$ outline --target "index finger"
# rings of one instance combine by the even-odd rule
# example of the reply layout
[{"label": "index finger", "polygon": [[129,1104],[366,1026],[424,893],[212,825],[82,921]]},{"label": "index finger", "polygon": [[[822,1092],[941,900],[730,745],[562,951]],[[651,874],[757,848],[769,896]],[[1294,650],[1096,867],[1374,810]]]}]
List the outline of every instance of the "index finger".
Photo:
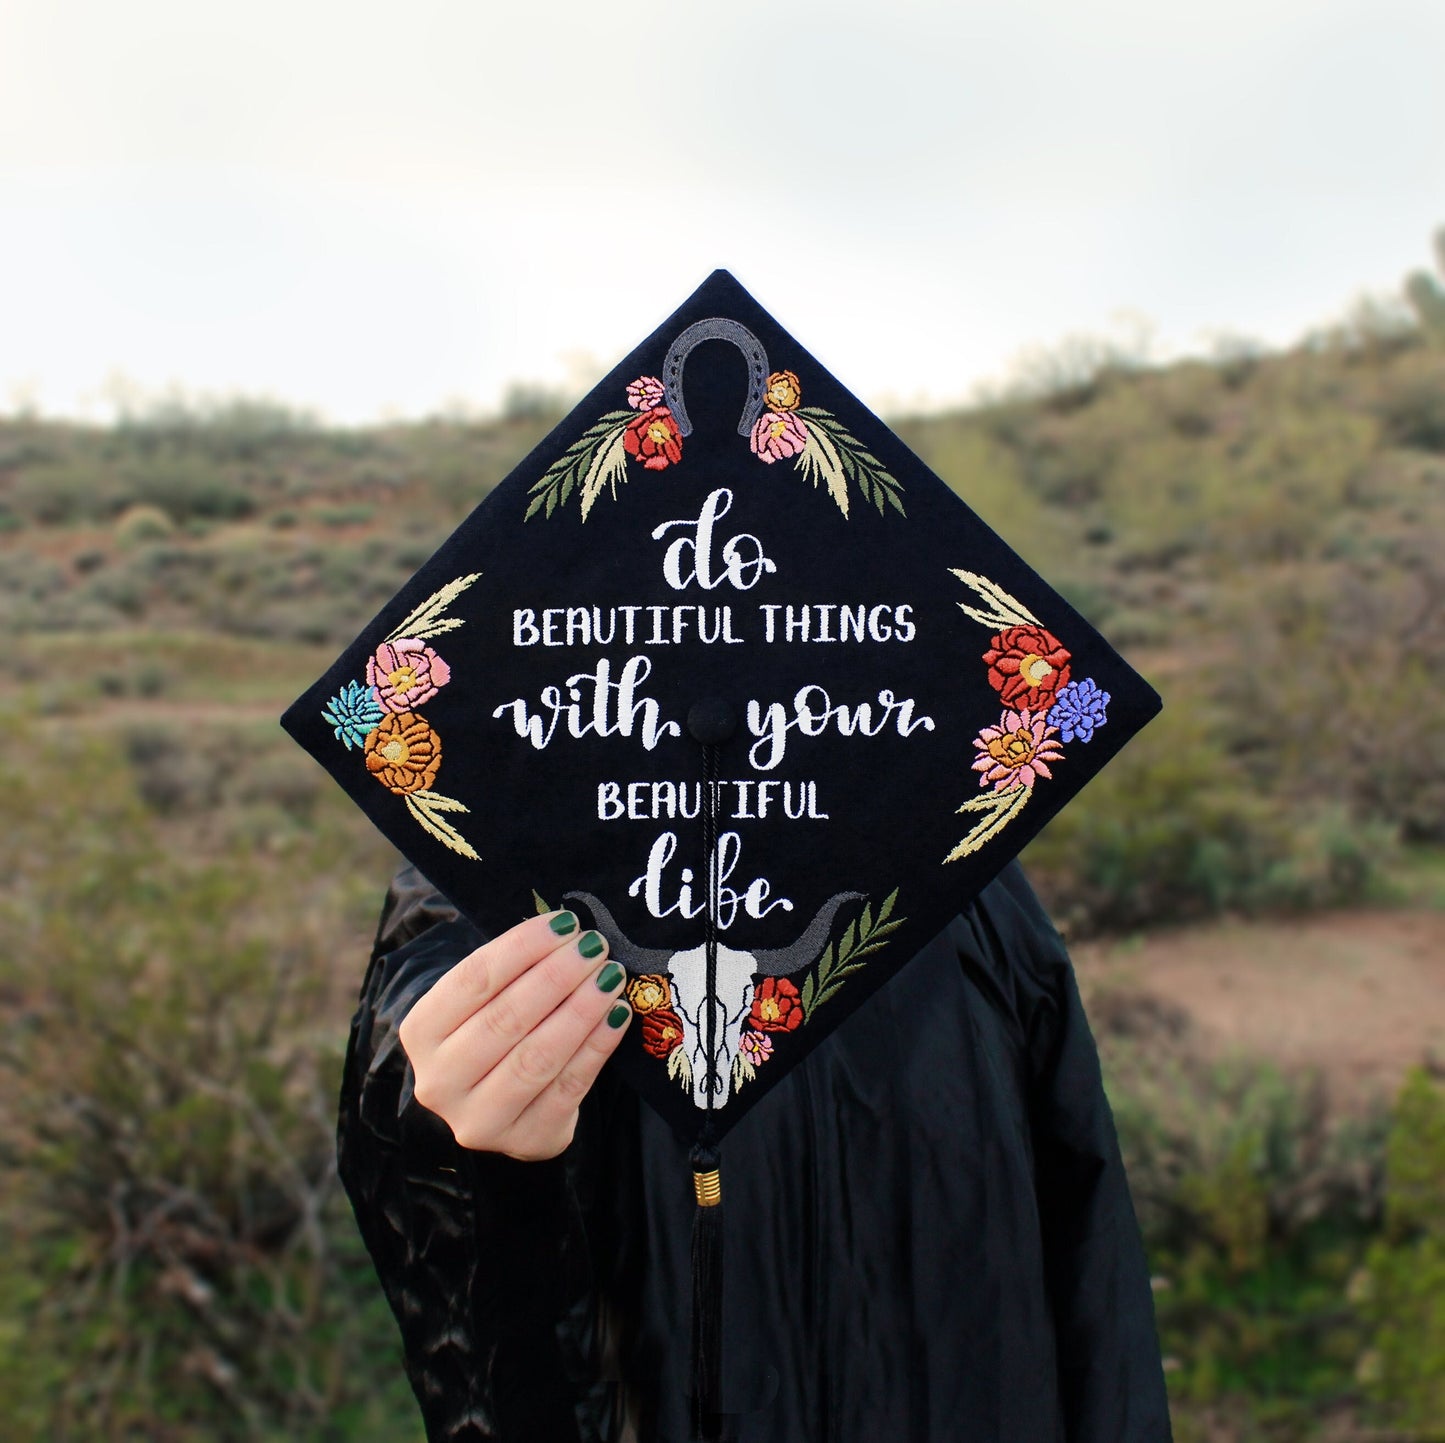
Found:
[{"label": "index finger", "polygon": [[403,1024],[415,1044],[436,1046],[521,975],[577,935],[579,922],[574,912],[565,910],[539,915],[513,927],[467,955],[437,981],[426,994],[415,1003]]}]

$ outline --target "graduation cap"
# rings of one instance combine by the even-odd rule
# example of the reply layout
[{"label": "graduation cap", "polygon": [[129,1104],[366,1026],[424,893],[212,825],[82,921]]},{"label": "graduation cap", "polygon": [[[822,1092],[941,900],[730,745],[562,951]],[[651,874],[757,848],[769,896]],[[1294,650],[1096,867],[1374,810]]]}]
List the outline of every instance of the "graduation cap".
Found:
[{"label": "graduation cap", "polygon": [[384,833],[483,932],[494,936],[542,907],[572,906],[587,912],[627,971],[634,1021],[612,1062],[692,1146],[699,1221],[693,1252],[700,1295],[699,1393],[708,1391],[709,1276],[718,1266],[719,1144],[760,1099],[925,946],[1161,706],[1158,697],[1085,620],[722,270],[717,272],[594,389],[471,514],[282,721]]}]

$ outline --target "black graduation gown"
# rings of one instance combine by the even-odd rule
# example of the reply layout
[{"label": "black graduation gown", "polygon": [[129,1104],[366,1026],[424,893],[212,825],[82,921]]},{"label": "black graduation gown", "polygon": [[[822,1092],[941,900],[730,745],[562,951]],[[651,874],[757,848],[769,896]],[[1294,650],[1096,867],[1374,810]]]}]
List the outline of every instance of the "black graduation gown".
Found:
[{"label": "black graduation gown", "polygon": [[[1015,862],[858,1013],[784,1079],[724,1141],[724,1404],[735,1443],[1165,1443],[1171,1435],[1146,1262],[1092,1040],[1065,949]],[[433,1443],[499,1439],[530,1443],[670,1443],[687,1439],[692,1187],[686,1150],[653,1112],[606,1070],[584,1104],[573,1145],[553,1162],[529,1163],[459,1149],[444,1124],[416,1104],[396,1028],[415,998],[483,939],[410,867],[392,883],[353,1028],[342,1092],[339,1139],[341,1175],[402,1333],[408,1370]]]}]

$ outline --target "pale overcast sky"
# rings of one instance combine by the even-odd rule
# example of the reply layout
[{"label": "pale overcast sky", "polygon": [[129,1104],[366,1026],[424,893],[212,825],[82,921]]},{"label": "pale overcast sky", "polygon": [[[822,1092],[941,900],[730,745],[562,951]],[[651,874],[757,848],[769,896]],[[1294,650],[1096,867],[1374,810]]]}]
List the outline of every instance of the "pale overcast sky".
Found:
[{"label": "pale overcast sky", "polygon": [[1445,220],[1445,9],[1443,0],[895,0],[889,4],[489,4],[479,0],[0,0],[0,406],[96,415],[117,373],[148,391],[267,394],[349,421],[495,403],[511,379],[561,384],[623,355],[715,266],[726,266],[849,385],[874,402],[945,402],[1006,371],[1022,351],[1078,332],[1117,332],[1148,318],[1163,355],[1202,348],[1219,331],[1285,344],[1428,260],[1430,231]]}]

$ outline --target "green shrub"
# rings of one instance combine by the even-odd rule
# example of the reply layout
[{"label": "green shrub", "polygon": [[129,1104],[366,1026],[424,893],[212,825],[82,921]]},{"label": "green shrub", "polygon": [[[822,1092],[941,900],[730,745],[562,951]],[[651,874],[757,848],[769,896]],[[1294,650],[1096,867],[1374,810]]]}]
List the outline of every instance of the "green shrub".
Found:
[{"label": "green shrub", "polygon": [[1433,239],[1437,275],[1424,270],[1414,271],[1406,280],[1405,295],[1417,318],[1422,330],[1432,344],[1445,347],[1445,276],[1445,226],[1435,232]]},{"label": "green shrub", "polygon": [[63,612],[66,584],[65,571],[56,563],[29,550],[16,549],[0,551],[0,625],[13,632],[45,627]]},{"label": "green shrub", "polygon": [[231,520],[251,515],[256,508],[256,498],[251,489],[240,481],[233,472],[202,456],[183,454],[157,456],[144,466],[131,469],[127,479],[127,490],[135,503],[159,508],[181,524],[193,519],[210,520]]},{"label": "green shrub", "polygon": [[315,513],[316,519],[322,524],[328,527],[340,528],[365,524],[374,518],[376,508],[373,504],[363,502],[317,508]]},{"label": "green shrub", "polygon": [[1130,1185],[1157,1283],[1156,1312],[1176,1408],[1240,1411],[1264,1439],[1308,1437],[1309,1420],[1325,1405],[1348,1393],[1367,1334],[1365,1323],[1343,1300],[1350,1275],[1358,1268],[1380,1213],[1386,1118],[1375,1112],[1353,1120],[1333,1115],[1318,1076],[1293,1077],[1243,1057],[1212,1063],[1201,1051],[1184,1017],[1151,998],[1109,992],[1089,1002]]},{"label": "green shrub", "polygon": [[194,833],[170,834],[136,800],[123,762],[108,745],[44,742],[10,718],[12,747],[0,764],[8,821],[0,837],[0,925],[8,947],[0,963],[0,990],[17,1013],[0,1038],[0,1388],[7,1436],[21,1443],[103,1443],[158,1438],[188,1443],[414,1439],[420,1431],[396,1354],[395,1332],[335,1182],[332,1133],[342,1014],[331,985],[337,948],[361,952],[380,856],[328,824],[264,846],[198,846]]},{"label": "green shrub", "polygon": [[[1216,694],[1221,735],[1253,787],[1292,811],[1327,802],[1372,825],[1375,832],[1392,831],[1413,842],[1445,839],[1445,750],[1434,739],[1445,735],[1445,692],[1434,681],[1445,665],[1445,611],[1431,601],[1445,583],[1445,556],[1427,540],[1418,554],[1408,539],[1402,556],[1389,541],[1387,561],[1368,554],[1357,564],[1303,570],[1240,590],[1218,606],[1217,621],[1226,633],[1248,638],[1247,654],[1213,667],[1208,683]],[[1390,862],[1388,842],[1380,860]]]},{"label": "green shrub", "polygon": [[1355,1296],[1373,1326],[1372,1347],[1360,1363],[1360,1379],[1395,1422],[1428,1438],[1445,1436],[1445,1089],[1420,1068],[1412,1070],[1400,1094],[1389,1139],[1384,1236],[1371,1248],[1366,1269],[1357,1280]]},{"label": "green shrub", "polygon": [[1445,367],[1437,365],[1430,369],[1422,368],[1404,376],[1387,390],[1381,402],[1381,413],[1389,438],[1397,445],[1445,453]]},{"label": "green shrub", "polygon": [[1251,912],[1342,905],[1374,894],[1397,849],[1389,828],[1359,824],[1344,809],[1327,805],[1291,807],[1250,780],[1242,765],[1224,753],[1217,727],[1210,727],[1200,704],[1180,695],[1090,786],[1083,800],[1059,813],[1023,856],[1059,923],[1077,933],[1170,925],[1227,911]]},{"label": "green shrub", "polygon": [[108,519],[122,509],[128,496],[124,482],[113,466],[93,455],[73,460],[55,460],[27,466],[19,472],[10,494],[10,502],[16,512],[34,525],[64,525]]},{"label": "green shrub", "polygon": [[129,548],[140,544],[168,539],[175,533],[175,526],[167,512],[158,506],[138,503],[127,508],[115,521],[116,540],[121,546]]}]

